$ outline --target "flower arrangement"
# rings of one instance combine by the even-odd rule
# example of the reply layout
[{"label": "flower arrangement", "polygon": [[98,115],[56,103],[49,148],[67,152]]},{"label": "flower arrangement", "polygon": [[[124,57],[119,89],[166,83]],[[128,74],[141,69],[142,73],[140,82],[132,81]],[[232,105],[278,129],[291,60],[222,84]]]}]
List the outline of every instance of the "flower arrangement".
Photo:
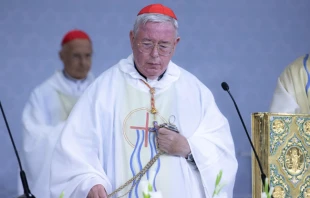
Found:
[{"label": "flower arrangement", "polygon": [[153,182],[155,177],[155,173],[156,175],[155,171],[151,171],[150,174],[149,180],[143,181],[141,181],[141,186],[142,190],[143,198],[162,198],[162,195],[160,191],[154,192],[156,191],[153,191],[152,181]]},{"label": "flower arrangement", "polygon": [[[142,181],[141,183],[143,198],[162,198],[162,195],[160,191],[154,192],[153,189],[151,182],[153,181],[155,174],[153,171],[150,175],[150,179],[146,181]],[[223,173],[223,172],[221,169],[216,178],[215,187],[212,197],[220,197],[218,196],[224,197],[222,196],[227,197],[225,191],[224,193],[222,192],[221,191],[225,184],[222,184],[221,181]]]},{"label": "flower arrangement", "polygon": [[145,184],[141,183],[141,185],[145,185],[145,188],[142,193],[143,193],[143,198],[162,198],[162,195],[160,191],[154,192],[152,186],[151,187],[150,183]]},{"label": "flower arrangement", "polygon": [[271,198],[271,196],[273,192],[274,188],[272,186],[269,191],[268,193],[268,178],[266,178],[265,181],[264,192],[262,192],[261,198]]}]

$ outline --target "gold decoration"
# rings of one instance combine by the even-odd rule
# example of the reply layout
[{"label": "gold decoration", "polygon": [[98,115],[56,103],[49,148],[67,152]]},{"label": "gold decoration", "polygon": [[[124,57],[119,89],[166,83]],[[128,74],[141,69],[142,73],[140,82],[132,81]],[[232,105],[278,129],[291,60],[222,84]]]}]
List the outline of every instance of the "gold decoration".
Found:
[{"label": "gold decoration", "polygon": [[157,112],[158,111],[154,108],[152,108],[151,111],[152,114],[156,114]]},{"label": "gold decoration", "polygon": [[[276,198],[302,198],[310,196],[310,115],[302,114],[291,114],[269,113],[252,113],[252,131],[253,143],[261,162],[264,172],[269,179],[270,177],[270,186],[274,188],[273,197]],[[253,154],[252,161],[252,198],[260,198],[263,189],[260,170],[254,155]]]},{"label": "gold decoration", "polygon": [[310,177],[309,175],[306,179],[305,177],[304,183],[302,186],[301,184],[300,191],[301,192],[299,197],[297,198],[310,198]]},{"label": "gold decoration", "polygon": [[294,136],[288,140],[286,144],[282,150],[280,155],[278,161],[286,175],[287,179],[292,182],[292,183],[295,187],[299,181],[302,179],[302,175],[304,175],[304,173],[308,171],[308,165],[305,161],[310,161],[308,154],[308,152],[304,147],[300,139],[294,134]]},{"label": "gold decoration", "polygon": [[155,88],[150,88],[150,92],[151,94],[155,94]]},{"label": "gold decoration", "polygon": [[299,132],[300,134],[304,139],[305,143],[309,146],[310,146],[310,118],[307,118],[299,117],[296,122],[296,124],[297,124],[299,128]]},{"label": "gold decoration", "polygon": [[282,145],[284,143],[287,136],[289,132],[289,125],[291,122],[292,121],[291,118],[287,117],[270,117],[271,126],[270,127],[270,139],[271,143],[270,154],[272,154],[272,155],[277,152],[278,147]]},{"label": "gold decoration", "polygon": [[284,130],[285,126],[283,121],[278,119],[276,119],[272,124],[272,129],[275,133],[280,134],[283,132],[284,132]]},{"label": "gold decoration", "polygon": [[151,113],[154,114],[154,118],[155,120],[155,115],[157,112],[156,108],[155,107],[155,95],[154,97],[155,92],[155,88],[151,87],[148,83],[141,79],[140,80],[150,89],[151,97]]},{"label": "gold decoration", "polygon": [[303,126],[304,132],[308,135],[310,135],[310,121],[309,120],[305,122]]},{"label": "gold decoration", "polygon": [[301,172],[304,167],[304,158],[301,150],[297,147],[293,147],[289,149],[286,154],[286,158],[285,165],[289,173],[293,175],[297,175],[301,173]]},{"label": "gold decoration", "polygon": [[274,189],[273,194],[272,194],[274,198],[285,198],[285,193],[284,189],[280,186],[276,186]]},{"label": "gold decoration", "polygon": [[310,198],[310,188],[307,188],[305,192],[304,193],[304,198]]},{"label": "gold decoration", "polygon": [[[273,196],[276,197],[274,196],[282,197],[284,193],[284,198],[286,194],[290,194],[290,190],[289,185],[285,183],[285,177],[278,171],[278,167],[272,164],[270,166],[270,177],[272,181],[273,182],[271,182],[275,189],[274,188]],[[288,196],[287,198],[292,198]]]}]

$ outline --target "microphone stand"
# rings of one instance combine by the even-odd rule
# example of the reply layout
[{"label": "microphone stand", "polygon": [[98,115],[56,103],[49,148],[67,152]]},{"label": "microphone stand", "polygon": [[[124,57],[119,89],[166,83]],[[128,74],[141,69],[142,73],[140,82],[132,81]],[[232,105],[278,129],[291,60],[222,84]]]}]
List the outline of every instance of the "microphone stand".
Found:
[{"label": "microphone stand", "polygon": [[22,167],[21,162],[19,157],[18,152],[16,148],[15,143],[6,118],[1,102],[0,100],[0,107],[6,126],[6,127],[8,131],[10,138],[12,144],[15,152],[15,154],[17,158],[20,170],[20,176],[22,183],[24,191],[24,194],[18,197],[19,198],[35,198],[35,196],[31,194],[28,184],[27,180],[26,175]]},{"label": "microphone stand", "polygon": [[[222,82],[222,84],[221,85],[224,91],[228,91],[227,92],[230,96],[232,100],[237,111],[239,117],[242,123],[244,129],[246,133],[248,140],[249,141],[255,156],[257,163],[258,163],[261,174],[261,178],[263,186],[264,189],[266,178],[266,176],[264,172],[260,161],[256,151],[249,135],[247,129],[240,112],[238,107],[231,93],[230,93],[228,84],[226,82]],[[270,189],[270,187],[267,183],[268,187],[268,192]],[[271,197],[273,197],[272,195]]]}]

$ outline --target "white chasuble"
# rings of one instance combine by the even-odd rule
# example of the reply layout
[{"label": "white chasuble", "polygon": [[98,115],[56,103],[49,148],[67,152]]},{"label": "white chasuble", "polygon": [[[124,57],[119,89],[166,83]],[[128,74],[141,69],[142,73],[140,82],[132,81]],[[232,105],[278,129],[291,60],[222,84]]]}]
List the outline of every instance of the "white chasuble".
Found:
[{"label": "white chasuble", "polygon": [[[209,89],[190,73],[170,62],[164,76],[158,81],[148,81],[149,85],[155,89],[155,107],[158,113],[154,116],[151,112],[151,96],[149,87],[140,80],[145,80],[135,69],[132,55],[131,55],[100,75],[81,97],[73,109],[67,121],[54,152],[51,167],[51,189],[52,197],[57,197],[64,191],[66,197],[86,197],[93,186],[100,184],[104,186],[109,195],[139,172],[157,153],[156,144],[156,135],[148,129],[153,126],[153,122],[157,120],[158,124],[167,123],[171,115],[175,117],[174,123],[188,142],[197,166],[189,162],[184,157],[162,154],[141,180],[126,197],[142,198],[141,182],[149,179],[154,191],[160,191],[164,198],[178,197],[195,198],[212,197],[217,174],[223,170],[222,182],[226,184],[222,189],[223,197],[232,197],[237,166],[237,162],[235,157],[234,146],[227,119],[220,112]],[[118,197],[129,191],[130,185],[113,197]]]},{"label": "white chasuble", "polygon": [[[76,80],[67,78],[62,71],[56,71],[52,76],[33,90],[28,101],[25,106],[22,117],[23,131],[23,142],[21,153],[21,158],[27,177],[29,186],[32,193],[37,197],[41,197],[48,198],[50,194],[49,186],[50,174],[50,169],[52,154],[57,140],[70,113],[80,96],[93,81],[94,79],[93,75],[90,72],[85,80]],[[18,193],[23,194],[22,186],[19,177],[18,180]]]}]

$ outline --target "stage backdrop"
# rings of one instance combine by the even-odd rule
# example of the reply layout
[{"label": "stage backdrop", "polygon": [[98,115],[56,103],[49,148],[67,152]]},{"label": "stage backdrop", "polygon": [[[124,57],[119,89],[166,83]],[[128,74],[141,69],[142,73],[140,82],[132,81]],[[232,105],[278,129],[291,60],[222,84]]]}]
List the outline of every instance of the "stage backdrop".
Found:
[{"label": "stage backdrop", "polygon": [[[233,1],[225,0],[157,0],[123,0],[113,1],[91,0],[56,0],[50,1],[34,0],[30,1],[8,0],[0,0],[0,45],[1,49],[0,58],[0,98],[5,109],[10,126],[18,148],[21,149],[21,113],[32,89],[62,67],[58,57],[58,52],[60,48],[60,41],[65,32],[73,28],[79,28],[88,32],[94,43],[93,71],[97,76],[122,58],[126,58],[131,52],[129,41],[129,33],[131,29],[136,15],[143,6],[152,3],[162,3],[174,9],[179,21],[181,41],[178,46],[173,60],[178,64],[194,74],[206,85],[211,89],[221,111],[229,120],[236,147],[236,153],[239,165],[234,192],[234,198],[251,197],[251,150],[244,131],[232,102],[227,93],[222,90],[220,82],[225,81],[229,83],[231,92],[234,95],[250,133],[250,113],[260,111],[268,111],[269,106],[278,76],[288,63],[310,51],[309,37],[310,33],[310,18],[309,13],[310,1],[306,0],[267,0],[255,1],[237,0]],[[0,118],[0,197],[13,197],[17,195],[16,187],[17,181],[17,161],[2,118]]]}]

